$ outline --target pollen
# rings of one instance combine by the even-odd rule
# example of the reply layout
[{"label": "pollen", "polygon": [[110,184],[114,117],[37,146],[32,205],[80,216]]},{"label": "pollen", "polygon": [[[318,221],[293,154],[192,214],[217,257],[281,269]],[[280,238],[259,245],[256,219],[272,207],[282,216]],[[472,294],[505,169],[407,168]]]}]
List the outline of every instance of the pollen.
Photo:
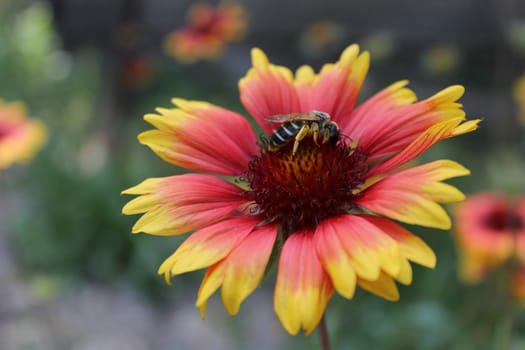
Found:
[{"label": "pollen", "polygon": [[368,157],[351,143],[342,138],[335,142],[329,142],[317,145],[311,137],[306,137],[301,143],[296,153],[293,155],[293,141],[276,151],[262,150],[261,154],[253,157],[250,162],[245,177],[250,189],[246,191],[246,195],[256,204],[255,214],[260,215],[263,223],[275,222],[279,224],[286,235],[298,230],[315,228],[322,219],[358,209],[354,202],[360,195],[360,188],[364,182],[364,177],[368,169],[366,161]]}]

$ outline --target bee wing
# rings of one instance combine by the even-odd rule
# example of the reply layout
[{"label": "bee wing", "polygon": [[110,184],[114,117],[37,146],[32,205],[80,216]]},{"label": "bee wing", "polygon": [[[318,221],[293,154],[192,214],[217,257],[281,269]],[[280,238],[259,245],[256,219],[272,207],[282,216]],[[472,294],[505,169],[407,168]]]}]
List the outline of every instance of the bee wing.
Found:
[{"label": "bee wing", "polygon": [[265,119],[267,122],[278,123],[301,120],[302,121],[319,121],[322,119],[313,113],[295,113],[293,114],[288,114],[276,115],[269,117]]},{"label": "bee wing", "polygon": [[275,115],[264,119],[268,122],[274,123],[278,123],[296,120],[294,117],[294,115]]}]

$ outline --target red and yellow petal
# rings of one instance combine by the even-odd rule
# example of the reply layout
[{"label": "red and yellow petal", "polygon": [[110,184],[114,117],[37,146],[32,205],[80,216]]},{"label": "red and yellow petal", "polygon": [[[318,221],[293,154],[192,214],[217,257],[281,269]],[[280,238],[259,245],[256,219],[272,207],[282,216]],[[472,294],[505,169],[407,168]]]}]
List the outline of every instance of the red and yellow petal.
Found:
[{"label": "red and yellow petal", "polygon": [[353,297],[356,286],[356,270],[353,265],[352,258],[344,248],[334,226],[332,225],[331,220],[325,220],[320,223],[315,232],[315,242],[318,257],[324,269],[330,277],[336,291],[340,294],[349,299]]},{"label": "red and yellow petal", "polygon": [[373,149],[373,145],[383,134],[383,130],[390,127],[385,121],[385,115],[401,112],[403,106],[409,106],[417,100],[415,93],[406,87],[409,81],[403,80],[392,84],[364,102],[355,109],[345,126],[341,128],[341,133],[348,135],[354,139],[358,139],[361,147],[367,150]]},{"label": "red and yellow petal", "polygon": [[[435,266],[436,258],[434,252],[421,240],[399,225],[387,219],[369,215],[342,215],[322,221],[315,232],[317,252],[319,259],[337,291],[345,297],[351,298],[355,288],[356,283],[364,289],[392,301],[398,300],[399,296],[394,280],[407,285],[412,282],[412,270],[409,260],[431,268]],[[365,263],[374,268],[368,269],[359,266]],[[357,261],[362,258],[362,262]]]},{"label": "red and yellow petal", "polygon": [[293,74],[287,67],[272,65],[262,50],[254,48],[251,53],[253,66],[243,78],[239,82],[240,98],[242,103],[250,114],[267,133],[271,133],[275,125],[267,122],[266,118],[276,115],[302,112],[297,92],[293,84]]},{"label": "red and yellow petal", "polygon": [[[334,266],[334,259],[340,258],[344,252],[347,256],[352,268],[355,272],[356,276],[362,278],[369,280],[374,280],[378,278],[381,272],[381,267],[379,258],[371,243],[367,241],[368,237],[358,234],[354,225],[354,221],[361,219],[348,215],[341,215],[324,221],[319,225],[320,237],[326,238],[327,242],[316,242],[319,244],[317,252],[324,267],[333,279],[339,276],[331,271],[340,267]],[[339,241],[341,245],[336,247],[330,241],[335,240]],[[344,297],[347,294],[343,288],[340,292]],[[326,248],[327,243],[331,245]],[[341,285],[339,281],[336,285]],[[333,280],[334,285],[337,283]]]},{"label": "red and yellow petal", "polygon": [[410,285],[412,281],[413,275],[412,267],[411,266],[407,258],[401,258],[401,262],[399,271],[396,277],[395,276],[396,281],[397,281],[405,285]]},{"label": "red and yellow petal", "polygon": [[360,287],[387,300],[392,301],[399,301],[399,293],[395,282],[392,277],[383,272],[382,271],[377,279],[372,281],[364,279],[358,279],[358,283]]},{"label": "red and yellow petal", "polygon": [[401,151],[417,138],[423,132],[434,125],[446,121],[460,119],[458,123],[448,136],[454,136],[474,130],[479,121],[468,121],[460,125],[465,119],[465,113],[462,109],[462,104],[455,102],[464,94],[464,88],[458,85],[447,88],[427,99],[414,104],[415,96],[411,91],[407,89],[400,82],[393,85],[366,102],[355,111],[348,126],[342,132],[359,141],[360,147],[374,158],[378,158]]},{"label": "red and yellow petal", "polygon": [[458,202],[464,199],[464,195],[454,187],[440,182],[449,178],[468,175],[469,171],[459,164],[448,160],[439,160],[389,175],[364,190],[363,195],[357,200],[357,204],[374,212],[406,223],[445,229],[449,229],[452,224],[447,213],[438,203]]},{"label": "red and yellow petal", "polygon": [[277,315],[286,330],[293,335],[297,334],[300,329],[304,329],[305,333],[309,334],[314,330],[321,319],[327,304],[333,292],[333,286],[328,276],[317,257],[314,238],[311,232],[296,232],[287,239],[282,249],[279,262],[277,279],[274,298],[274,308]]},{"label": "red and yellow petal", "polygon": [[366,219],[380,230],[396,241],[401,254],[405,258],[420,265],[430,268],[434,268],[436,264],[436,257],[433,251],[423,240],[416,236],[400,225],[388,219],[376,216],[368,215],[364,215]]},{"label": "red and yellow petal", "polygon": [[223,302],[226,309],[229,314],[234,315],[238,312],[240,305],[258,286],[262,278],[276,239],[277,233],[277,227],[273,225],[268,225],[256,229],[243,239],[239,243],[228,255],[227,257],[210,267],[205,277],[202,282],[198,295],[196,306],[200,309],[202,317],[204,315],[207,301],[212,294],[222,285],[221,293]]},{"label": "red and yellow petal", "polygon": [[205,318],[206,311],[207,305],[208,300],[222,284],[224,279],[224,273],[225,265],[220,260],[219,262],[209,267],[206,272],[201,283],[198,293],[196,304],[196,306],[199,310],[201,318]]},{"label": "red and yellow petal", "polygon": [[341,128],[344,128],[349,121],[360,89],[368,70],[370,58],[368,52],[359,53],[359,47],[355,44],[346,48],[341,55],[339,60],[333,64],[325,64],[317,76],[310,66],[304,66],[298,69],[295,79],[295,84],[299,96],[301,107],[301,111],[319,110],[327,113],[331,116],[332,120],[338,123]]},{"label": "red and yellow petal", "polygon": [[242,240],[238,246],[227,257],[221,294],[223,302],[227,311],[232,315],[237,313],[241,303],[258,286],[263,275],[277,235],[277,226],[265,226],[254,231],[249,236]]},{"label": "red and yellow petal", "polygon": [[257,140],[254,132],[245,118],[234,112],[203,102],[174,99],[174,103],[178,108],[169,109],[157,108],[158,114],[148,114],[143,118],[157,128],[141,133],[138,138],[140,142],[151,148],[155,153],[168,162],[192,170],[222,175],[237,176],[245,170],[251,156],[258,152]]},{"label": "red and yellow petal", "polygon": [[[377,280],[382,272],[408,285],[411,281],[411,269],[407,260],[415,262],[428,267],[435,267],[435,256],[431,249],[421,240],[400,226],[389,220],[370,215],[341,215],[326,220],[319,225],[320,237],[333,239],[335,234],[340,245],[329,250],[328,249],[320,250],[328,243],[319,241],[318,253],[325,268],[333,278],[337,277],[330,272],[334,267],[328,265],[345,252],[358,278],[371,281]],[[335,286],[338,282],[333,280]]]},{"label": "red and yellow petal", "polygon": [[259,219],[248,217],[239,217],[224,220],[213,224],[191,234],[178,248],[170,257],[166,259],[160,267],[158,273],[165,276],[166,280],[169,282],[171,276],[204,268],[214,264],[226,257],[240,241],[246,237],[255,227],[259,223]]},{"label": "red and yellow petal", "polygon": [[[382,270],[391,275],[395,276],[399,273],[401,265],[401,258],[396,242],[382,232],[368,220],[368,216],[358,215],[340,215],[340,216],[329,219],[335,230],[343,247],[352,259],[358,277],[362,279],[371,280],[376,280],[379,276]],[[366,263],[367,269],[364,268]]]},{"label": "red and yellow petal", "polygon": [[143,232],[156,235],[176,235],[198,229],[225,218],[231,215],[247,201],[241,195],[241,189],[234,185],[221,179],[212,176],[197,174],[186,174],[171,177],[147,179],[140,184],[121,192],[125,194],[140,195],[123,206],[123,214],[129,215],[145,213],[132,228],[133,233]]},{"label": "red and yellow petal", "polygon": [[[452,118],[450,119],[439,123],[429,128],[420,135],[400,152],[376,166],[371,168],[367,176],[369,178],[386,173],[416,158],[438,142],[446,138],[454,136],[458,129],[461,128],[462,133],[464,129],[461,124],[463,122],[463,118]],[[478,120],[474,120],[463,124],[469,124],[474,131],[477,126]]]}]

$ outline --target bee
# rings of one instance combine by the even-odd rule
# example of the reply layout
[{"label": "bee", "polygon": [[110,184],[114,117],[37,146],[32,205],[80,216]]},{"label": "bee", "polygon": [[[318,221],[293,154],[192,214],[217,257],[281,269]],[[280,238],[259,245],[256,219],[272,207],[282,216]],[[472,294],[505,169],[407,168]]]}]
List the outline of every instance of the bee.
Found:
[{"label": "bee", "polygon": [[330,120],[330,115],[324,112],[315,111],[278,115],[272,116],[266,119],[268,122],[277,123],[284,123],[274,130],[270,138],[269,143],[268,150],[272,152],[276,151],[288,143],[295,137],[295,140],[293,145],[292,156],[296,153],[300,143],[305,137],[311,135],[315,144],[318,145],[339,140],[339,128],[337,124]]}]

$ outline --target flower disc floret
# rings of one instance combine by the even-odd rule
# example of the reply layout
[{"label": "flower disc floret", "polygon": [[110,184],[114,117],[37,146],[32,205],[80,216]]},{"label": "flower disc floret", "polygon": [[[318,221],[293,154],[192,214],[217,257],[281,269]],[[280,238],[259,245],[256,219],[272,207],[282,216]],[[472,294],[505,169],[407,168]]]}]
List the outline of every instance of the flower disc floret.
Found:
[{"label": "flower disc floret", "polygon": [[354,202],[360,195],[360,188],[365,180],[364,176],[368,170],[367,157],[358,148],[354,148],[344,139],[334,142],[330,142],[318,145],[310,137],[302,141],[297,153],[292,153],[292,141],[275,152],[266,150],[251,159],[245,176],[250,188],[246,193],[247,197],[255,203],[254,212],[262,217],[264,223],[275,222],[279,224],[286,235],[304,229],[314,229],[323,219],[352,211],[358,208]]}]

